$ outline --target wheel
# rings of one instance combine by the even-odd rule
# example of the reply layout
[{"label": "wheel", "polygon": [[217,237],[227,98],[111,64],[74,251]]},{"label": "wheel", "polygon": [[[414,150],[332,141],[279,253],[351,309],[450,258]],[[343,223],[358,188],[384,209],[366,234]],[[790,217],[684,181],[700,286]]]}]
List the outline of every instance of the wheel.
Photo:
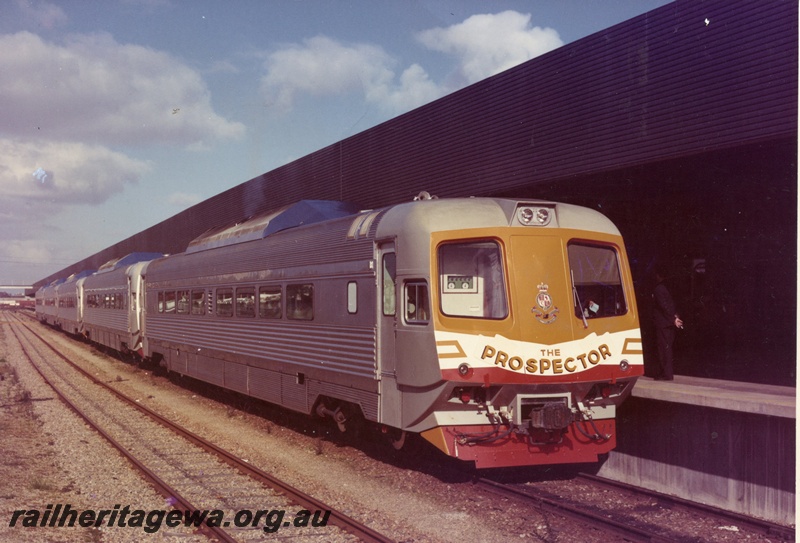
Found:
[{"label": "wheel", "polygon": [[392,446],[396,450],[401,450],[405,444],[407,435],[406,431],[391,429],[388,434],[389,440]]}]

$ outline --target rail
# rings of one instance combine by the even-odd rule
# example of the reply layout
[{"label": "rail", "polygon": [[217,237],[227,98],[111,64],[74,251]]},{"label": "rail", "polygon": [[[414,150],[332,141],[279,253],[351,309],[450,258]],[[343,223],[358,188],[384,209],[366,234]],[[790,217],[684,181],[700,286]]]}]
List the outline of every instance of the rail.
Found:
[{"label": "rail", "polygon": [[[120,400],[136,409],[154,421],[193,443],[225,463],[257,481],[265,484],[295,503],[310,510],[330,510],[329,524],[336,526],[366,542],[389,543],[393,540],[309,495],[250,464],[194,433],[167,419],[103,382],[70,360],[48,341],[17,317],[22,326],[63,361],[97,385],[111,393]],[[69,408],[75,412],[116,448],[139,470],[148,478],[162,495],[175,498],[186,511],[197,509],[178,494],[176,490],[161,480],[122,446],[96,425],[58,390],[44,375],[35,364],[12,327],[12,332],[19,343],[30,363]],[[218,537],[223,541],[236,541],[221,529],[212,526],[212,536]]]}]

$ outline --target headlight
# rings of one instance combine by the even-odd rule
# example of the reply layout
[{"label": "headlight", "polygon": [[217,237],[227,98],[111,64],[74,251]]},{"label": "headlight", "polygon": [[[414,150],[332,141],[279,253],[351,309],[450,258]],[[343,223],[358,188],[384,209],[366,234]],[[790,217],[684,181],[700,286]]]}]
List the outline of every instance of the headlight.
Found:
[{"label": "headlight", "polygon": [[520,222],[525,223],[523,224],[528,224],[532,221],[534,216],[534,212],[532,208],[521,208],[519,211],[519,216]]},{"label": "headlight", "polygon": [[524,225],[541,226],[546,226],[551,221],[552,215],[552,209],[545,207],[524,206],[517,209],[517,218],[520,223]]}]

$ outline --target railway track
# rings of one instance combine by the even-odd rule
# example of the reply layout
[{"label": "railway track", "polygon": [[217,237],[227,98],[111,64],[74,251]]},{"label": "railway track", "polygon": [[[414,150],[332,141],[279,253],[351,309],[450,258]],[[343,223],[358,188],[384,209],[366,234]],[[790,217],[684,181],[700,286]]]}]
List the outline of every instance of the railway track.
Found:
[{"label": "railway track", "polygon": [[582,474],[577,477],[588,484],[621,492],[632,497],[646,497],[657,501],[663,507],[703,515],[714,518],[727,525],[735,526],[739,528],[775,539],[790,541],[795,541],[795,530],[791,528],[765,520],[739,514],[716,507],[699,503],[639,487],[588,474]]},{"label": "railway track", "polygon": [[[692,534],[691,517],[714,518],[723,525],[721,529],[752,532],[767,537],[759,541],[794,541],[796,533],[793,529],[776,524],[633,486],[586,474],[578,474],[572,482],[593,487],[596,492],[604,496],[605,506],[587,498],[585,493],[576,491],[575,485],[571,485],[575,496],[565,496],[552,481],[542,485],[510,484],[483,478],[474,481],[477,487],[509,499],[532,503],[540,510],[565,517],[593,527],[603,533],[626,541],[663,543],[688,542],[698,541],[696,535]],[[658,517],[651,521],[643,520],[643,515],[630,513],[638,507],[670,511],[671,525],[664,525]]]},{"label": "railway track", "polygon": [[[211,539],[224,542],[259,540],[279,530],[281,537],[291,537],[293,541],[352,541],[385,542],[392,540],[343,513],[296,489],[197,435],[177,425],[102,382],[68,359],[43,337],[17,317],[18,326],[9,327],[28,361],[64,403],[116,448],[165,498],[180,515],[184,526],[191,526]],[[209,515],[198,521],[200,515],[207,510]],[[299,509],[292,518],[292,507]]]}]

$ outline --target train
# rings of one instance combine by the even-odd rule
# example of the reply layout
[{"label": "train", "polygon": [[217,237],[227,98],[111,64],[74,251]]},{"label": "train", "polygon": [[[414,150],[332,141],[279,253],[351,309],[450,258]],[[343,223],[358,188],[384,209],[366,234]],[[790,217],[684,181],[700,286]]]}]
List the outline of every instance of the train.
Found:
[{"label": "train", "polygon": [[203,233],[178,254],[134,253],[38,289],[35,310],[41,321],[184,375],[312,416],[329,417],[342,432],[370,425],[399,450],[414,433],[447,455],[483,468],[595,462],[616,445],[616,411],[643,372],[642,342],[630,268],[621,234],[609,219],[593,209],[548,201],[499,198],[436,198],[424,193],[413,200],[369,211],[341,201],[306,200]]}]

